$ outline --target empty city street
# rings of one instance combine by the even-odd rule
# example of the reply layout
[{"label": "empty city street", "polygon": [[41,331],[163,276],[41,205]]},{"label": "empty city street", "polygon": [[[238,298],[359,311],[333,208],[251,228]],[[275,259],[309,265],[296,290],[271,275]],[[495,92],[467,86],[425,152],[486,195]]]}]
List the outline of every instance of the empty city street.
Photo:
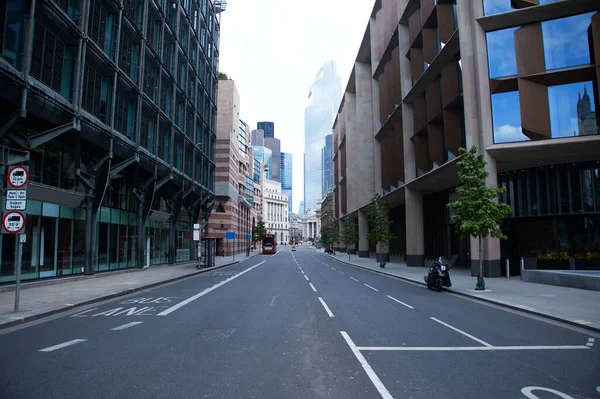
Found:
[{"label": "empty city street", "polygon": [[0,398],[11,398],[445,398],[600,398],[600,337],[595,333],[443,292],[428,291],[425,287],[343,264],[304,244],[292,252],[290,246],[280,246],[276,255],[260,255],[230,266],[14,328],[0,331]]}]

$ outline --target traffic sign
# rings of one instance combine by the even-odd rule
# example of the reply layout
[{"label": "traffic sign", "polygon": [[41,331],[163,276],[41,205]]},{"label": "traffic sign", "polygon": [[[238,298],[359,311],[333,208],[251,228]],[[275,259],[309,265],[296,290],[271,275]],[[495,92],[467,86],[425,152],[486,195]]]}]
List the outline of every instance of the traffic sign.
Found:
[{"label": "traffic sign", "polygon": [[27,198],[27,191],[25,190],[6,190],[7,200],[26,200]]},{"label": "traffic sign", "polygon": [[226,238],[227,240],[231,240],[235,239],[235,232],[226,232]]},{"label": "traffic sign", "polygon": [[27,166],[16,165],[10,167],[8,172],[7,177],[9,188],[18,189],[25,189],[29,179],[29,167]]},{"label": "traffic sign", "polygon": [[247,240],[250,240],[251,238],[251,234],[247,234],[246,237]]},{"label": "traffic sign", "polygon": [[26,210],[26,204],[27,204],[26,200],[11,200],[7,198],[6,203],[6,210]]},{"label": "traffic sign", "polygon": [[14,211],[9,211],[4,213],[2,220],[2,225],[4,233],[15,234],[20,233],[25,227],[25,218],[24,214],[16,210],[12,210]]}]

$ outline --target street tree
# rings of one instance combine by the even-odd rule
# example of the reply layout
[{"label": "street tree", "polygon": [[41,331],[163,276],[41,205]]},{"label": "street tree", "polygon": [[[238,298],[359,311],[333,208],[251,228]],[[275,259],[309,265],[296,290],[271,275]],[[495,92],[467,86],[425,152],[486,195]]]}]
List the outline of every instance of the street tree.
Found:
[{"label": "street tree", "polygon": [[253,234],[253,242],[258,242],[262,241],[263,234],[268,233],[263,220],[260,217],[254,229]]},{"label": "street tree", "polygon": [[379,194],[376,194],[368,208],[369,226],[370,230],[368,234],[368,239],[377,246],[377,259],[380,263],[380,267],[384,268],[386,263],[381,257],[382,253],[381,251],[388,245],[390,240],[391,240],[397,237],[390,231],[390,227],[393,222],[388,220],[388,208],[387,203],[383,200]]},{"label": "street tree", "polygon": [[452,220],[456,222],[457,230],[466,238],[472,236],[478,238],[479,244],[479,273],[475,290],[485,290],[485,283],[483,276],[482,239],[489,236],[501,239],[506,239],[499,226],[505,217],[511,214],[512,209],[508,204],[498,201],[498,197],[505,192],[507,188],[488,188],[485,180],[489,174],[485,169],[486,164],[483,154],[479,153],[476,147],[472,146],[469,150],[463,148],[459,148],[459,156],[463,158],[458,162],[458,175],[462,185],[457,188],[458,199],[448,205],[452,212]]},{"label": "street tree", "polygon": [[351,245],[355,245],[357,240],[358,240],[358,236],[357,225],[354,218],[347,215],[342,219],[342,230],[340,236],[340,240],[344,245],[345,243],[350,261],[351,257],[351,254],[348,248]]}]

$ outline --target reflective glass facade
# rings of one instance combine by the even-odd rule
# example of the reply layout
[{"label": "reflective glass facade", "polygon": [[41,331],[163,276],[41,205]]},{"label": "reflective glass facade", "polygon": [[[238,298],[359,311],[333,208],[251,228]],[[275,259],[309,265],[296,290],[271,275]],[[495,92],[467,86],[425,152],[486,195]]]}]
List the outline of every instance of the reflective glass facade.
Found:
[{"label": "reflective glass facade", "polygon": [[292,170],[292,154],[283,152],[281,154],[281,179],[282,193],[288,196],[288,213],[292,213],[292,179],[293,175]]},{"label": "reflective glass facade", "polygon": [[[513,11],[516,9],[511,6],[512,0],[483,0],[484,10],[484,15],[492,15],[500,13]],[[561,1],[567,1],[565,0],[537,0],[540,5],[558,2]]]},{"label": "reflective glass facade", "polygon": [[329,61],[322,66],[317,75],[317,79],[313,84],[309,93],[309,104],[305,111],[305,148],[304,171],[304,203],[305,209],[315,209],[318,201],[322,199],[323,172],[322,155],[322,150],[325,145],[325,137],[332,133],[332,127],[342,94],[341,79],[337,74],[335,62]]},{"label": "reflective glass facade", "polygon": [[273,157],[272,153],[270,149],[262,146],[253,146],[254,154],[254,159],[258,160],[262,164],[268,165],[268,169],[265,173],[265,178],[271,180],[272,180],[272,171]]}]

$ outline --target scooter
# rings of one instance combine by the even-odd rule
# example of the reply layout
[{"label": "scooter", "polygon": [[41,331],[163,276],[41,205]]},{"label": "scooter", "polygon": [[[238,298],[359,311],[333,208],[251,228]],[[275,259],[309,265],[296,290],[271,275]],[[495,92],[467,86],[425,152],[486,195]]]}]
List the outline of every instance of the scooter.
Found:
[{"label": "scooter", "polygon": [[438,260],[434,261],[431,266],[428,272],[427,276],[424,276],[424,280],[427,285],[428,289],[435,288],[438,292],[441,291],[442,287],[451,287],[452,285],[450,280],[449,271],[451,267],[447,259],[443,257],[439,257]]}]

